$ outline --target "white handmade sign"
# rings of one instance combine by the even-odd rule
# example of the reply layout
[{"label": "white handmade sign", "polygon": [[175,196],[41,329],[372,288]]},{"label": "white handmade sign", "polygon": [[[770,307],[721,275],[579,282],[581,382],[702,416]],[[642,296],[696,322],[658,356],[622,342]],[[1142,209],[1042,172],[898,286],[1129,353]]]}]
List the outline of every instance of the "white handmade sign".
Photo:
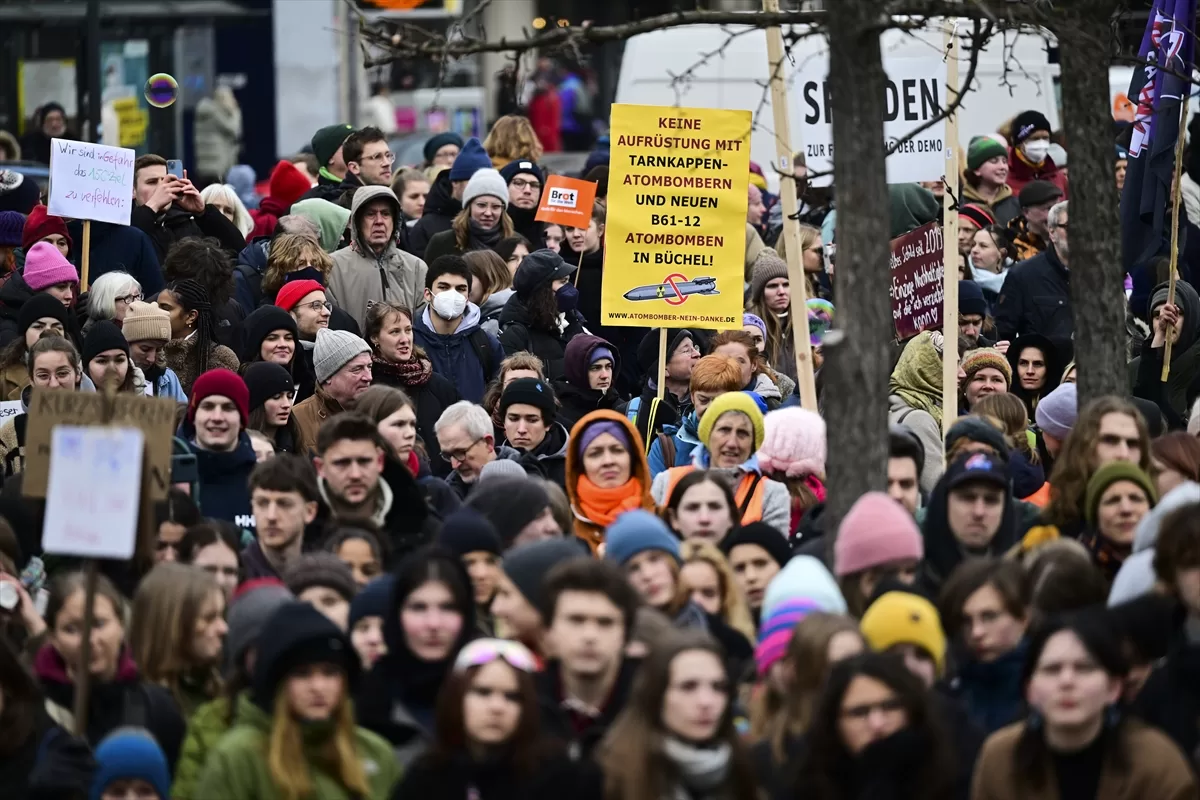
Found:
[{"label": "white handmade sign", "polygon": [[133,196],[135,151],[131,149],[53,138],[51,148],[48,210],[51,215],[129,225],[133,202]]},{"label": "white handmade sign", "polygon": [[14,417],[26,413],[22,401],[18,400],[6,401],[0,402],[0,424]]},{"label": "white handmade sign", "polygon": [[128,559],[134,554],[138,518],[145,437],[141,429],[127,427],[57,425],[52,433],[43,545],[45,552],[85,557]]},{"label": "white handmade sign", "polygon": [[[889,147],[938,115],[946,102],[946,64],[941,58],[885,58],[886,81],[885,88],[884,146]],[[798,74],[795,83],[807,169],[811,172],[832,173],[834,158],[832,119],[832,95],[838,91],[858,91],[857,87],[838,87],[828,80],[828,60],[813,59]],[[886,160],[888,184],[938,180],[945,174],[947,153],[944,120],[940,120],[901,146]],[[830,173],[813,181],[817,185],[827,185],[833,180]]]}]

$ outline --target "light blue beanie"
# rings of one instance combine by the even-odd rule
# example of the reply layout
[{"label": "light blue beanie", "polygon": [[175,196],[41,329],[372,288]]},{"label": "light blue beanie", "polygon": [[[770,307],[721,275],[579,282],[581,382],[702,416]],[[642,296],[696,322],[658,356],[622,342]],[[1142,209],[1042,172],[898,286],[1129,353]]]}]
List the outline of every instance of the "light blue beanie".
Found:
[{"label": "light blue beanie", "polygon": [[823,612],[843,614],[847,612],[847,604],[833,576],[820,560],[812,556],[798,555],[792,558],[770,582],[765,593],[760,616],[765,619],[772,615],[774,607],[785,601],[797,599],[810,600]]},{"label": "light blue beanie", "polygon": [[672,556],[678,563],[682,562],[680,543],[663,520],[649,511],[637,509],[624,512],[607,529],[605,536],[605,558],[623,566],[636,555],[645,551],[656,550],[665,552]]}]

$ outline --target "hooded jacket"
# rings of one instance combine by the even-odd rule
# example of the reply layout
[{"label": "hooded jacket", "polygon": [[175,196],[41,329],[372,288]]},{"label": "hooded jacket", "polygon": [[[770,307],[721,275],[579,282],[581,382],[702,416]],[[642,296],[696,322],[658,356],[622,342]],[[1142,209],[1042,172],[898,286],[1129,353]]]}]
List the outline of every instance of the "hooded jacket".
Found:
[{"label": "hooded jacket", "polygon": [[[945,475],[936,484],[926,506],[926,515],[921,525],[925,555],[918,581],[932,598],[938,596],[943,584],[957,566],[970,555],[960,544],[950,529],[947,513],[948,494]],[[1020,541],[1026,526],[1009,488],[1004,495],[1005,506],[999,528],[986,549],[988,556],[999,557]]]},{"label": "hooded jacket", "polygon": [[[453,382],[462,398],[477,404],[481,402],[488,384],[498,371],[504,352],[496,338],[480,329],[481,315],[479,307],[469,302],[457,329],[451,334],[440,334],[433,329],[432,308],[428,304],[413,322],[415,343],[422,347],[432,362],[434,371]],[[482,363],[476,348],[485,344],[489,364]]]},{"label": "hooded jacket", "polygon": [[[600,337],[589,334],[576,336],[567,346],[564,357],[564,379],[555,381],[553,387],[561,406],[557,419],[569,430],[584,416],[594,411],[602,409],[615,410],[621,404],[615,384],[620,373],[622,360],[618,350],[610,343]],[[612,383],[607,391],[601,391],[590,388],[588,377],[593,352],[600,347],[607,348],[613,355],[613,368]]]},{"label": "hooded jacket", "polygon": [[450,170],[446,169],[439,173],[435,178],[430,188],[422,216],[409,231],[408,242],[409,252],[423,260],[427,246],[434,235],[452,228],[453,220],[462,209],[462,203],[453,197],[452,186],[449,175]]},{"label": "hooded jacket", "polygon": [[[1011,186],[1007,184],[1001,186],[1000,190],[992,201],[985,200],[976,188],[972,187],[964,178],[961,183],[963,202],[981,205],[990,208],[998,224],[1002,226],[1007,226],[1009,222],[1021,215],[1021,209],[1019,201]],[[963,169],[964,175],[969,170]]]},{"label": "hooded jacket", "polygon": [[426,275],[426,264],[421,259],[401,250],[391,239],[381,254],[375,255],[360,237],[361,214],[365,205],[379,198],[386,198],[393,207],[393,223],[400,225],[400,204],[386,186],[367,186],[355,193],[351,211],[351,246],[338,251],[332,255],[333,267],[330,273],[327,286],[339,306],[345,310],[364,328],[369,301],[385,301],[416,309],[422,299]]},{"label": "hooded jacket", "polygon": [[[271,737],[272,717],[244,696],[238,698],[237,722],[209,755],[195,793],[197,798],[221,798],[225,800],[279,800],[283,797],[273,781],[266,756]],[[312,787],[311,800],[386,800],[400,776],[399,768],[385,741],[361,727],[354,729],[354,753],[361,763],[370,788],[369,795],[352,794],[344,788],[339,778],[326,769],[326,754],[333,728],[329,723],[305,723],[302,735],[303,749]]]},{"label": "hooded jacket", "polygon": [[[102,683],[91,682],[85,739],[94,748],[111,732],[121,727],[140,727],[149,730],[162,749],[173,772],[185,733],[185,722],[168,690],[143,680],[127,649],[122,648],[114,678]],[[51,645],[45,644],[34,658],[33,671],[44,693],[46,711],[52,719],[64,728],[73,729],[74,720],[75,685],[68,672],[65,660]]]},{"label": "hooded jacket", "polygon": [[[1156,402],[1170,419],[1180,421],[1186,418],[1191,409],[1191,404],[1200,389],[1200,295],[1188,281],[1180,280],[1176,282],[1175,304],[1180,308],[1182,315],[1179,337],[1172,345],[1171,368],[1167,385],[1163,386],[1161,378],[1165,347],[1153,348],[1153,333],[1144,339],[1138,356],[1128,366],[1135,396]],[[1168,284],[1164,283],[1155,287],[1152,297],[1167,290]]]},{"label": "hooded jacket", "polygon": [[580,449],[578,443],[583,432],[591,423],[603,420],[617,423],[624,428],[635,452],[631,452],[631,477],[640,483],[641,508],[654,513],[657,509],[650,492],[652,478],[635,426],[621,414],[612,410],[596,410],[581,418],[571,429],[570,441],[566,456],[565,477],[565,488],[574,518],[574,535],[587,542],[594,554],[604,539],[604,526],[588,519],[581,506],[578,488],[578,482],[584,471]]},{"label": "hooded jacket", "polygon": [[915,183],[889,184],[888,189],[890,212],[890,238],[896,238],[937,219],[940,208],[936,198],[931,191]]},{"label": "hooded jacket", "polygon": [[254,521],[248,484],[249,476],[256,464],[256,457],[248,434],[244,431],[240,432],[237,447],[229,452],[214,452],[200,449],[195,440],[195,429],[193,424],[186,421],[180,428],[180,436],[185,439],[196,458],[199,477],[199,492],[198,503],[204,516],[229,521],[241,528],[254,530]]},{"label": "hooded jacket", "polygon": [[[443,683],[450,672],[458,652],[476,634],[475,605],[472,598],[470,580],[459,559],[439,547],[433,546],[414,551],[399,564],[388,612],[384,615],[383,636],[387,650],[360,682],[356,697],[356,708],[359,724],[390,741],[400,765],[405,767],[424,751],[432,735],[437,697]],[[400,620],[400,610],[409,595],[422,585],[431,568],[454,584],[450,588],[462,620],[458,637],[445,658],[435,662],[420,659],[409,647]]]},{"label": "hooded jacket", "polygon": [[[569,435],[566,428],[558,422],[552,422],[548,427],[543,441],[531,451],[520,451],[520,455],[515,460],[531,475],[545,478],[565,489],[566,481],[566,457],[569,440]],[[504,446],[512,447],[505,441]]]},{"label": "hooded jacket", "polygon": [[573,337],[586,332],[582,316],[574,310],[566,315],[566,329],[549,331],[534,327],[532,318],[523,298],[515,292],[507,302],[500,316],[501,335],[499,340],[506,357],[525,350],[539,357],[543,363],[547,379],[553,383],[565,376],[565,347]]}]

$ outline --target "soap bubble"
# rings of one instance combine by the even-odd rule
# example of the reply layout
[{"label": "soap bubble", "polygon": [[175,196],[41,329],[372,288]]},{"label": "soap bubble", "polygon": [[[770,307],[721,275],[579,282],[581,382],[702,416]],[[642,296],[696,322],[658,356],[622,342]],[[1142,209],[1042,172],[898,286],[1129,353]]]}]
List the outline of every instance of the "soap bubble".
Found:
[{"label": "soap bubble", "polygon": [[166,73],[158,73],[153,75],[147,80],[144,92],[147,102],[152,106],[158,108],[166,108],[174,104],[178,97],[179,89],[177,81],[170,75]]}]

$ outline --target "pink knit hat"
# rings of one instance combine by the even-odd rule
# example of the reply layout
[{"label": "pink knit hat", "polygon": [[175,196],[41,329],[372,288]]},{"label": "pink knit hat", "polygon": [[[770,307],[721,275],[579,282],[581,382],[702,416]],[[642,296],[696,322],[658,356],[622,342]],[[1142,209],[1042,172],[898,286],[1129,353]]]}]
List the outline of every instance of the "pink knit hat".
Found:
[{"label": "pink knit hat", "polygon": [[39,242],[30,248],[26,255],[23,277],[28,286],[36,292],[60,283],[71,282],[78,284],[79,276],[74,266],[70,264],[55,245],[45,242]]},{"label": "pink knit hat", "polygon": [[834,572],[839,577],[858,573],[870,568],[901,561],[921,560],[924,554],[923,541],[916,523],[903,506],[882,492],[869,492],[856,500],[839,527],[834,548]]},{"label": "pink knit hat", "polygon": [[779,409],[767,414],[764,421],[765,431],[763,442],[757,453],[759,465],[765,473],[782,474],[789,478],[795,478],[807,475],[824,476],[826,456],[826,425],[820,415],[807,409],[793,407]]}]

